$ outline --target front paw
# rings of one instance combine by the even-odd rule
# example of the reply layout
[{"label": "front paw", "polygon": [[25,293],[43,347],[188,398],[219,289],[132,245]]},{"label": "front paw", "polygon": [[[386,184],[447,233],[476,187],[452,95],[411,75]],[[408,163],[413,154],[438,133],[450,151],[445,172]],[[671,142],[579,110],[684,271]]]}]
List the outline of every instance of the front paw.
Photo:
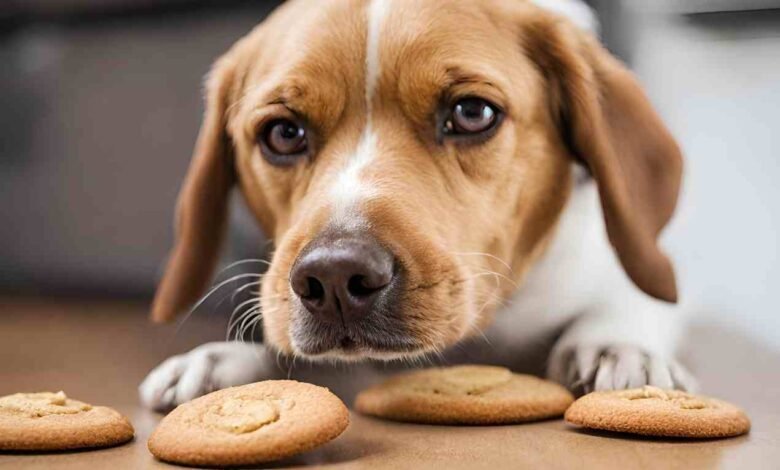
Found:
[{"label": "front paw", "polygon": [[169,358],[149,373],[139,388],[140,399],[145,407],[158,411],[167,411],[183,403],[205,394],[224,388],[272,378],[275,372],[275,363],[270,359],[263,345],[241,342],[215,342],[202,345],[187,353]]},{"label": "front paw", "polygon": [[578,346],[565,351],[559,351],[551,357],[548,368],[548,377],[564,385],[577,395],[589,393],[593,391],[634,388],[650,385],[665,389],[678,389],[686,391],[696,391],[696,380],[683,366],[673,359],[665,359],[657,355],[648,353],[635,346],[627,345],[616,345],[607,347],[587,346]]}]

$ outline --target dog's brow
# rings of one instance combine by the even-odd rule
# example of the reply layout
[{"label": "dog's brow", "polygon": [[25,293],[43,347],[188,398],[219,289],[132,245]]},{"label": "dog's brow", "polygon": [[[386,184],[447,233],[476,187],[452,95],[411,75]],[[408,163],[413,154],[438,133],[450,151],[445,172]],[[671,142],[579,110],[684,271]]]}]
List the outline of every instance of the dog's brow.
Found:
[{"label": "dog's brow", "polygon": [[289,104],[297,101],[301,101],[305,99],[307,93],[305,88],[299,85],[283,85],[272,90],[264,97],[263,104],[269,105],[278,104],[288,105]]},{"label": "dog's brow", "polygon": [[305,88],[299,85],[283,84],[272,89],[266,92],[261,93],[261,88],[258,87],[250,88],[244,91],[238,100],[231,104],[227,111],[228,112],[235,108],[254,109],[258,109],[266,106],[277,105],[283,105],[293,109],[295,108],[294,103],[299,102],[305,102],[306,93]]},{"label": "dog's brow", "polygon": [[307,87],[297,84],[284,84],[271,90],[260,98],[255,106],[259,108],[276,105],[280,105],[284,106],[293,112],[304,118],[318,122],[324,118],[317,109],[313,109],[310,104],[310,93]]},{"label": "dog's brow", "polygon": [[474,84],[499,89],[495,81],[485,74],[477,71],[468,71],[461,68],[452,67],[447,69],[447,82],[444,86],[452,86],[468,84]]}]

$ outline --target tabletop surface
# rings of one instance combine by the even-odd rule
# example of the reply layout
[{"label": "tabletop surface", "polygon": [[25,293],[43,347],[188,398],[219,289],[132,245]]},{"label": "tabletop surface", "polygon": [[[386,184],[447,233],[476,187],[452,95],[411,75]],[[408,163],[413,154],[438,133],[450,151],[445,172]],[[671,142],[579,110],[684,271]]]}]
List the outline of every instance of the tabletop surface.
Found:
[{"label": "tabletop surface", "polygon": [[[386,422],[354,414],[346,432],[336,440],[316,450],[287,461],[271,464],[267,468],[470,468],[685,468],[780,468],[780,356],[723,326],[697,325],[688,336],[690,363],[705,393],[734,402],[746,410],[754,423],[750,435],[730,439],[699,441],[637,438],[576,430],[557,420],[521,425],[464,427],[415,425]],[[103,301],[0,299],[0,396],[21,391],[65,391],[70,396],[97,405],[112,406],[130,418],[136,430],[136,438],[128,444],[103,450],[40,454],[0,454],[0,468],[80,469],[85,468],[175,468],[153,459],[145,444],[160,416],[139,406],[136,388],[147,372],[164,358],[221,336],[206,318],[192,319],[185,328],[153,326],[146,321],[145,304]]]}]

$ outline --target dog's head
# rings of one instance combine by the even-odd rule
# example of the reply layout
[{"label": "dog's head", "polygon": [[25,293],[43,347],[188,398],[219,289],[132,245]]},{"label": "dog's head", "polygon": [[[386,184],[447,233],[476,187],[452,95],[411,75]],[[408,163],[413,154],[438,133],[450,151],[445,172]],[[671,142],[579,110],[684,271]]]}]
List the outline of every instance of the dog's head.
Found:
[{"label": "dog's head", "polygon": [[157,320],[169,319],[201,295],[212,274],[225,224],[228,192],[236,183],[276,249],[261,290],[265,341],[283,351],[313,357],[397,357],[441,349],[483,327],[497,303],[512,292],[547,243],[572,187],[572,165],[585,165],[597,183],[609,237],[628,275],[640,289],[660,299],[675,301],[676,291],[672,267],[655,242],[675,207],[681,175],[680,152],[629,72],[589,35],[564,19],[523,1],[346,0],[331,2],[291,1],[239,42],[216,63],[208,80],[207,110],[192,163],[179,199],[178,239],[152,311]]}]

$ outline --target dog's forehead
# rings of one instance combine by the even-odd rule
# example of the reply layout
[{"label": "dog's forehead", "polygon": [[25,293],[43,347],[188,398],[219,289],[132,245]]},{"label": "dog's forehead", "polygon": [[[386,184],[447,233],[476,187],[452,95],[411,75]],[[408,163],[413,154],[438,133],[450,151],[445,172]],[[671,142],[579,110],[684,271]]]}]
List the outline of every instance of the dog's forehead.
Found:
[{"label": "dog's forehead", "polygon": [[392,77],[397,70],[410,63],[425,62],[434,57],[449,57],[453,61],[475,57],[484,56],[486,46],[495,43],[500,31],[490,14],[493,1],[487,0],[477,2],[458,0],[337,0],[320,2],[313,8],[309,1],[293,2],[284,18],[277,18],[276,27],[284,31],[282,59],[296,62],[295,70],[316,74],[328,69],[337,69],[351,85],[361,78],[361,84],[373,85],[385,75]]},{"label": "dog's forehead", "polygon": [[[531,1],[469,0],[324,0],[313,5],[309,0],[287,2],[271,20],[265,40],[255,42],[262,52],[253,56],[256,62],[258,80],[246,82],[248,87],[260,83],[265,86],[280,82],[296,84],[296,90],[310,91],[314,89],[325,97],[308,101],[321,105],[338,97],[353,112],[367,109],[366,100],[376,95],[390,102],[409,101],[407,95],[414,95],[414,99],[436,95],[446,84],[445,73],[457,69],[468,75],[488,75],[488,79],[506,77],[525,65],[520,45],[521,18],[527,18],[536,8]],[[338,116],[315,111],[315,118],[322,117],[324,122],[332,121]],[[418,109],[424,109],[426,103],[419,103]]]}]

